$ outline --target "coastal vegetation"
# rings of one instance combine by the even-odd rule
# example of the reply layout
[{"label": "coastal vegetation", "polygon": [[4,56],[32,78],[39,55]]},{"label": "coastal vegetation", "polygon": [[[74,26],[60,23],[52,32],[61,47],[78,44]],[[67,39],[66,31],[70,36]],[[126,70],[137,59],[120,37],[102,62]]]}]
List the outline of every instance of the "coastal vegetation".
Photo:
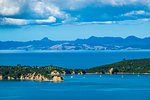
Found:
[{"label": "coastal vegetation", "polygon": [[[2,77],[2,79],[6,79],[7,80],[11,79],[20,80],[28,80],[43,81],[53,81],[53,77],[56,75],[50,76],[49,74],[53,69],[57,69],[57,70],[61,71],[61,68],[57,67],[50,66],[44,67],[34,67],[26,66],[22,66],[19,64],[16,66],[0,66],[0,74]],[[60,77],[61,79],[60,81],[64,80],[63,79],[63,78],[59,76],[57,76],[58,78]],[[56,80],[56,76],[55,79]]]},{"label": "coastal vegetation", "polygon": [[108,74],[110,73],[110,69],[114,69],[112,71],[112,74],[118,74],[125,73],[132,74],[130,73],[134,74],[133,73],[139,74],[143,74],[145,73],[150,74],[150,59],[139,59],[131,60],[127,60],[123,59],[125,60],[115,63],[101,66],[94,67],[89,69],[84,70],[87,72],[85,73],[94,73],[96,72],[104,74]]},{"label": "coastal vegetation", "polygon": [[43,81],[63,81],[63,77],[58,75],[60,75],[83,74],[134,74],[132,73],[139,74],[150,74],[150,59],[142,59],[128,60],[122,59],[124,60],[116,63],[100,66],[95,67],[88,69],[69,69],[53,66],[38,67],[22,66],[19,64],[16,66],[0,66],[0,80],[4,79],[7,80],[26,80]]}]

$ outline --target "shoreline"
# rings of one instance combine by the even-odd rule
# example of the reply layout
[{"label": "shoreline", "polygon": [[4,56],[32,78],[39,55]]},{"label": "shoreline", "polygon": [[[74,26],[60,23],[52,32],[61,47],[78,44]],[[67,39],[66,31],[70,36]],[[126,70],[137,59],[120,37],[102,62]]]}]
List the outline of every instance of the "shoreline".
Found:
[{"label": "shoreline", "polygon": [[111,74],[107,74],[95,73],[87,73],[84,75],[88,74],[86,75],[93,75],[91,74],[96,75],[150,75],[150,73],[133,73],[135,74],[131,73],[123,73]]},{"label": "shoreline", "polygon": [[150,62],[150,58],[148,59],[139,59],[129,60],[125,60],[118,62],[106,65],[101,66],[93,67],[89,69],[69,69],[60,67],[52,66],[38,67],[22,66],[19,64],[16,66],[0,66],[0,79],[14,80],[14,79],[39,81],[49,81],[51,80],[55,82],[62,81],[64,77],[58,75],[89,75],[93,74],[104,75],[150,75],[150,66],[149,68]]}]

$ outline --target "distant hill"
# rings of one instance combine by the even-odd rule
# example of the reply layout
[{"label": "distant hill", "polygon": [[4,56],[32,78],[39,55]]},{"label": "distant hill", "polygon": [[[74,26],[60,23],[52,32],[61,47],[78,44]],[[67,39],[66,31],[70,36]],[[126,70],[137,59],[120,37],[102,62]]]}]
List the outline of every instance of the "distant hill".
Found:
[{"label": "distant hill", "polygon": [[137,73],[141,74],[139,73],[145,73],[150,74],[150,59],[137,59],[133,60],[126,60],[119,62],[107,65],[94,67],[89,69],[86,69],[86,73],[97,73],[95,72],[105,74],[110,74],[110,70],[112,70],[112,74],[119,74],[123,73],[121,74],[126,73],[130,74],[134,73],[139,74]]},{"label": "distant hill", "polygon": [[126,38],[116,37],[99,37],[91,36],[90,38],[86,39],[79,39],[72,41],[53,41],[49,39],[46,37],[41,40],[36,40],[24,42],[14,41],[0,41],[0,50],[133,50],[146,49],[150,49],[150,37],[144,38],[139,38],[134,36],[130,36]]}]

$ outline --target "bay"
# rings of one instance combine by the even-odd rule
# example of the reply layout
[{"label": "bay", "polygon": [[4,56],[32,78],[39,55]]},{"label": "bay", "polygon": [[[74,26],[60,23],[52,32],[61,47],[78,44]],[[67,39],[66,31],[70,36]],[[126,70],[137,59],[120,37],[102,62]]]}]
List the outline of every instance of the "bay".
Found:
[{"label": "bay", "polygon": [[84,68],[89,68],[102,65],[109,64],[120,61],[124,58],[128,60],[133,59],[139,59],[150,58],[150,51],[148,50],[121,50],[99,51],[27,51],[7,50],[1,50],[0,53],[0,65],[10,65],[10,66],[19,64],[23,65],[36,66],[46,66],[51,65],[66,68],[71,68],[75,69],[77,68],[81,68],[86,69]]}]

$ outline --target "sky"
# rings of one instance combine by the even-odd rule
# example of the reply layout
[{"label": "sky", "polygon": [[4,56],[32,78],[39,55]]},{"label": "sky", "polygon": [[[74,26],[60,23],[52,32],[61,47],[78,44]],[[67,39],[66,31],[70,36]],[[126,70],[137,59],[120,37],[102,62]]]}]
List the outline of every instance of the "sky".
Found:
[{"label": "sky", "polygon": [[74,40],[78,38],[88,38],[91,36],[103,37],[105,36],[122,37],[124,38],[128,36],[133,35],[143,38],[146,37],[150,37],[150,0],[0,0],[0,41],[6,41],[10,40],[21,41],[38,40],[44,38],[42,37],[47,37],[52,40]]}]

